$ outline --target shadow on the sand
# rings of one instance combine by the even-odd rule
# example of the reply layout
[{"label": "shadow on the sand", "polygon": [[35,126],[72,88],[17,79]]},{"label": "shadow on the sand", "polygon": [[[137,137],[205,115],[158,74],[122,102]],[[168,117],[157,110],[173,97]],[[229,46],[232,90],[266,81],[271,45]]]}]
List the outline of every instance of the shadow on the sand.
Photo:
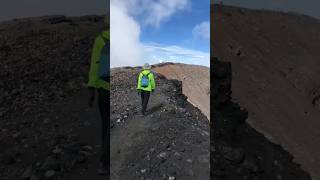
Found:
[{"label": "shadow on the sand", "polygon": [[160,109],[161,109],[161,107],[165,104],[161,103],[159,104],[157,104],[153,106],[149,109],[148,110],[146,114],[147,115],[148,115],[152,114]]}]

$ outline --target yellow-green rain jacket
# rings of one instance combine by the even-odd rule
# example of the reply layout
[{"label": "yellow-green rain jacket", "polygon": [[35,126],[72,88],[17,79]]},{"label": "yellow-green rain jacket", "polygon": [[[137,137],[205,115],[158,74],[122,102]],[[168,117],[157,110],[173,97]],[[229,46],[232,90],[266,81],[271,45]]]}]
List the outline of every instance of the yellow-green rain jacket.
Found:
[{"label": "yellow-green rain jacket", "polygon": [[105,42],[103,38],[110,40],[110,32],[108,31],[103,31],[101,36],[100,34],[95,40],[92,52],[91,59],[90,69],[89,76],[89,80],[87,86],[89,87],[98,88],[102,88],[108,90],[110,90],[110,82],[107,82],[99,78],[98,72],[99,68],[99,65],[100,53],[102,49],[105,45]]},{"label": "yellow-green rain jacket", "polygon": [[[138,79],[137,91],[138,90],[150,91],[150,92],[155,89],[155,81],[153,73],[149,70],[142,70],[144,71],[140,72]],[[141,81],[143,74],[146,75],[148,74],[149,73],[148,77],[149,79],[149,83],[148,87],[141,87]]]}]

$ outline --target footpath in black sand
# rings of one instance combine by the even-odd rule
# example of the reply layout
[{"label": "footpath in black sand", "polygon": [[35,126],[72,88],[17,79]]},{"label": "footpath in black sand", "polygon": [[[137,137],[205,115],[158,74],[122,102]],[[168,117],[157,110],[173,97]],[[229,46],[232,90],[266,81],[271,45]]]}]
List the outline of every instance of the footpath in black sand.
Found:
[{"label": "footpath in black sand", "polygon": [[212,100],[211,108],[212,118],[211,135],[211,154],[210,158],[211,164],[211,178],[217,180],[311,180],[309,174],[301,169],[299,165],[293,162],[293,157],[282,149],[279,145],[274,144],[269,141],[262,135],[249,126],[245,121],[248,116],[248,112],[232,101],[231,94],[231,86],[232,76],[230,63],[220,61],[216,58],[211,58],[211,67],[214,67],[211,73],[211,84]]},{"label": "footpath in black sand", "polygon": [[190,104],[182,93],[182,85],[180,81],[172,80],[168,80],[158,74],[155,74],[156,86],[156,90],[150,97],[148,108],[146,116],[141,116],[141,102],[136,90],[136,85],[138,74],[142,68],[119,68],[111,70],[111,82],[112,86],[111,91],[111,180],[134,180],[138,179],[153,180],[206,180],[210,179],[209,154],[210,141],[209,132],[209,121],[199,110]]}]

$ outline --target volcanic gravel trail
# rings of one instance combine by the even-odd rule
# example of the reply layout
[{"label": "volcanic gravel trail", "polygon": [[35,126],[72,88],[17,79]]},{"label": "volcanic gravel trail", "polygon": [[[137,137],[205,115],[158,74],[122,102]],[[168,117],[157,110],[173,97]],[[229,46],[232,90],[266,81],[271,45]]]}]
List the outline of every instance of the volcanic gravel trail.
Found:
[{"label": "volcanic gravel trail", "polygon": [[140,116],[141,107],[140,97],[135,89],[136,81],[140,68],[121,68],[112,70],[111,77],[112,87],[111,96],[111,179],[183,179],[187,180],[200,179],[204,180],[210,179],[209,158],[209,121],[199,110],[186,101],[186,97],[182,93],[182,86],[181,82],[173,80],[168,80],[156,73],[156,91],[151,96],[149,102],[147,116]]}]

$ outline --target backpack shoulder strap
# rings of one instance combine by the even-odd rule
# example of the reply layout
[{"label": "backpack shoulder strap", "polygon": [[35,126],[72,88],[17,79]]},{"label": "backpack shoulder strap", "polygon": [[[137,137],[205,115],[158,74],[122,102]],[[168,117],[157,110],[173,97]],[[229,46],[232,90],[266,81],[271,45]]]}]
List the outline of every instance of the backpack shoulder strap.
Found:
[{"label": "backpack shoulder strap", "polygon": [[149,72],[146,74],[142,73],[144,72],[142,71],[139,73],[143,75],[143,76],[147,76],[148,77],[151,72]]},{"label": "backpack shoulder strap", "polygon": [[142,70],[139,74],[139,76],[143,77],[145,75],[141,72],[143,72]]}]

